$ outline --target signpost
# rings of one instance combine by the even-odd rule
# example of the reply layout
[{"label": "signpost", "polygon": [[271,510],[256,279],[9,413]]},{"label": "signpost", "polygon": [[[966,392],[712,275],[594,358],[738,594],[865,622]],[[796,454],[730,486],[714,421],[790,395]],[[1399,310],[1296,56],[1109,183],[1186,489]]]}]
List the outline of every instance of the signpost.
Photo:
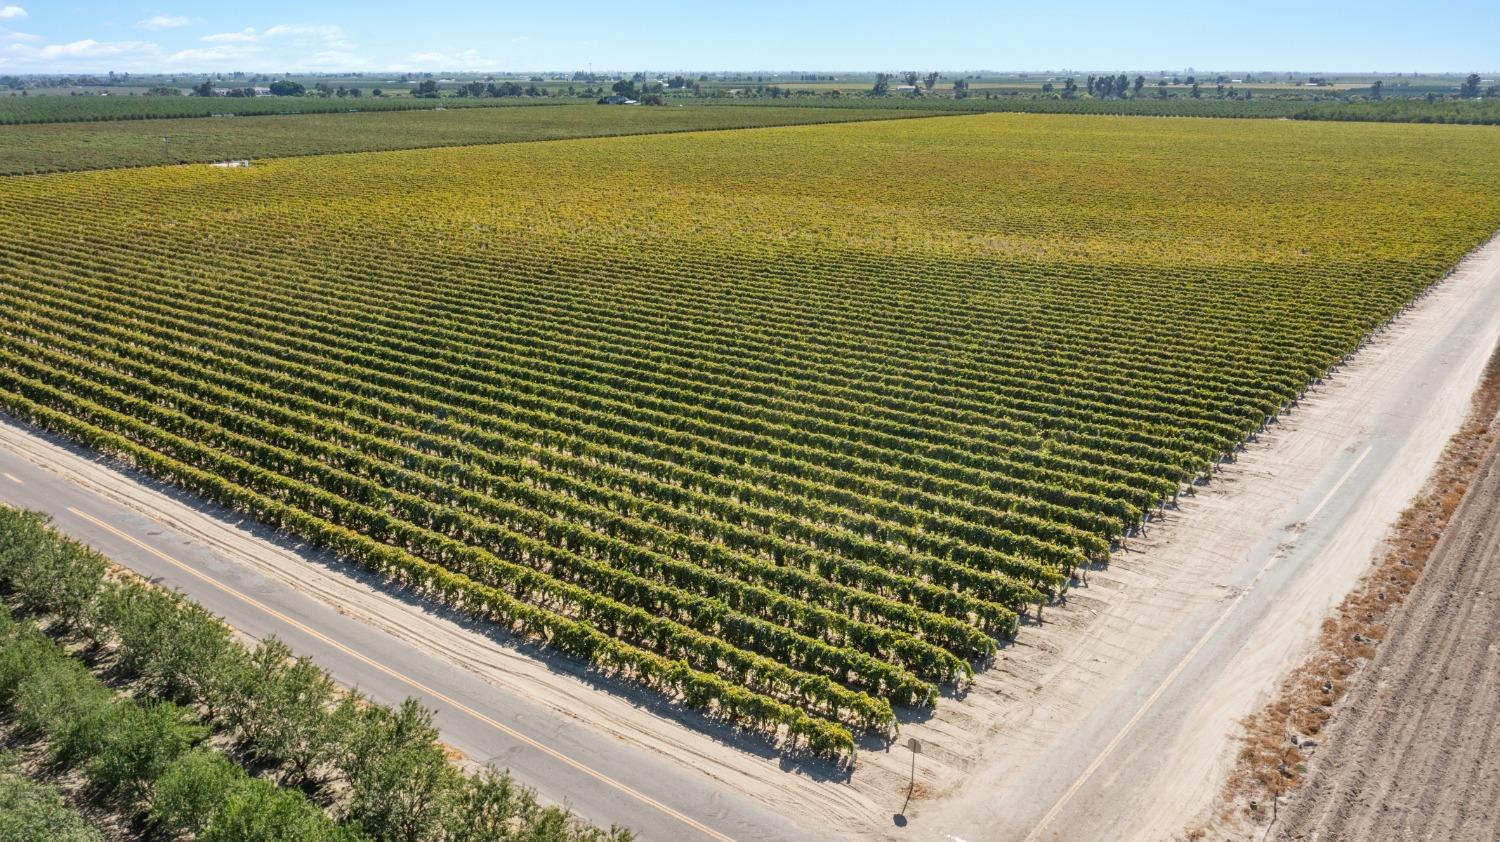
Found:
[{"label": "signpost", "polygon": [[907,747],[911,753],[911,774],[907,794],[900,814],[904,815],[914,790],[915,772],[915,767],[917,756],[922,752],[922,745],[920,741],[912,736],[907,743]]}]

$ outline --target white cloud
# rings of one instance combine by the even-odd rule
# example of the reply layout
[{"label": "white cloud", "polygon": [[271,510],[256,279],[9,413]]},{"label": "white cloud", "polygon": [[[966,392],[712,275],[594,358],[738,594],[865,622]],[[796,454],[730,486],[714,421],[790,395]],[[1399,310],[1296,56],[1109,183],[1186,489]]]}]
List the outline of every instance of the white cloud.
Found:
[{"label": "white cloud", "polygon": [[351,49],[355,46],[347,37],[341,26],[329,24],[280,24],[266,29],[262,36],[267,39],[287,39],[295,44],[318,44],[335,49]]},{"label": "white cloud", "polygon": [[408,54],[406,63],[396,65],[390,69],[403,71],[420,70],[428,71],[437,70],[465,70],[496,69],[500,63],[494,59],[483,55],[478,50],[469,49],[454,53],[431,51],[417,52]]},{"label": "white cloud", "polygon": [[367,59],[350,51],[337,49],[320,51],[307,61],[307,66],[314,68],[346,70],[361,69],[367,67],[370,63]]},{"label": "white cloud", "polygon": [[266,37],[295,36],[314,36],[319,37],[342,36],[342,28],[336,25],[300,24],[280,24],[268,28],[265,32]]},{"label": "white cloud", "polygon": [[24,18],[29,15],[24,8],[17,5],[6,5],[0,8],[0,19],[13,19]]},{"label": "white cloud", "polygon": [[321,48],[321,52],[352,50],[355,46],[340,26],[328,24],[279,24],[260,31],[251,26],[235,32],[214,33],[200,38],[202,42],[219,44],[234,43],[265,43],[276,42],[312,48]]},{"label": "white cloud", "polygon": [[178,28],[190,25],[192,21],[189,17],[181,15],[167,15],[159,14],[137,22],[136,27],[154,31],[166,29]]},{"label": "white cloud", "polygon": [[114,42],[100,42],[90,38],[62,44],[53,44],[37,47],[24,44],[14,44],[9,47],[11,53],[21,57],[47,61],[61,59],[91,59],[154,54],[160,50],[154,43],[134,41]]},{"label": "white cloud", "polygon": [[248,27],[240,31],[219,33],[204,36],[199,40],[210,43],[237,43],[252,42],[257,40],[256,30],[252,27]]},{"label": "white cloud", "polygon": [[237,44],[222,44],[209,47],[184,49],[167,56],[165,62],[175,65],[187,65],[195,67],[239,61],[251,58],[255,55],[255,48]]},{"label": "white cloud", "polygon": [[[60,44],[47,44],[39,37],[11,32],[0,26],[0,52],[8,65],[41,72],[110,69],[140,71],[171,68],[189,71],[228,70],[258,70],[270,68],[365,69],[372,63],[361,55],[342,27],[331,24],[284,23],[262,29],[252,27],[206,35],[197,40],[203,46],[190,46],[170,51],[148,41],[105,41],[86,39]],[[138,26],[153,29],[178,27],[178,17],[159,15],[139,22]],[[186,25],[197,22],[183,16]]]}]

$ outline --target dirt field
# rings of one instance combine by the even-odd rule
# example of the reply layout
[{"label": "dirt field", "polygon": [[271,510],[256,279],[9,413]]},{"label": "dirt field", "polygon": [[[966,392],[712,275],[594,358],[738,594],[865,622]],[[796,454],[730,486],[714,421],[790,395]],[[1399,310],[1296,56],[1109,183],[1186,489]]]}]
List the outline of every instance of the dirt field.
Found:
[{"label": "dirt field", "polygon": [[1328,745],[1315,753],[1305,785],[1274,828],[1280,839],[1439,840],[1495,839],[1500,832],[1500,628],[1500,444],[1491,451],[1406,605],[1402,608],[1370,667],[1350,692],[1329,733]]}]

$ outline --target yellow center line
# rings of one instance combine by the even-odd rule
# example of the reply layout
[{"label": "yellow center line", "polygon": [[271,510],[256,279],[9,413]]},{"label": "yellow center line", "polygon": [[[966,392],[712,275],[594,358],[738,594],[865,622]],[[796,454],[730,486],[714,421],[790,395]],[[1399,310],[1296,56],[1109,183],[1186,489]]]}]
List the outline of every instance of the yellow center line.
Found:
[{"label": "yellow center line", "polygon": [[296,629],[393,678],[472,717],[496,730],[648,805],[719,842],[735,842],[731,838],[623,783],[593,769],[521,733],[466,705],[392,669],[230,587],[103,521],[73,507],[67,507],[69,512],[162,559],[187,573]]},{"label": "yellow center line", "polygon": [[0,475],[2,475],[7,479],[17,484],[24,484],[23,480],[14,475],[7,472],[0,472]]}]

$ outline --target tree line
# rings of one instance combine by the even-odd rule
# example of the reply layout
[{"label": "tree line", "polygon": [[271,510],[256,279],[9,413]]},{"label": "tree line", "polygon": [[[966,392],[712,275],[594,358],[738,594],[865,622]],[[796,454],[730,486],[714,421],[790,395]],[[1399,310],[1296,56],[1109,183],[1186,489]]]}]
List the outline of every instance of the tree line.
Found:
[{"label": "tree line", "polygon": [[0,696],[0,717],[13,740],[36,747],[48,769],[83,775],[85,798],[167,838],[343,840],[564,840],[625,842],[629,832],[592,828],[560,808],[540,806],[534,794],[495,768],[467,776],[449,762],[429,713],[412,699],[392,708],[339,688],[324,670],[273,638],[247,649],[218,618],[180,597],[111,570],[105,558],[51,530],[39,514],[0,507]]}]

